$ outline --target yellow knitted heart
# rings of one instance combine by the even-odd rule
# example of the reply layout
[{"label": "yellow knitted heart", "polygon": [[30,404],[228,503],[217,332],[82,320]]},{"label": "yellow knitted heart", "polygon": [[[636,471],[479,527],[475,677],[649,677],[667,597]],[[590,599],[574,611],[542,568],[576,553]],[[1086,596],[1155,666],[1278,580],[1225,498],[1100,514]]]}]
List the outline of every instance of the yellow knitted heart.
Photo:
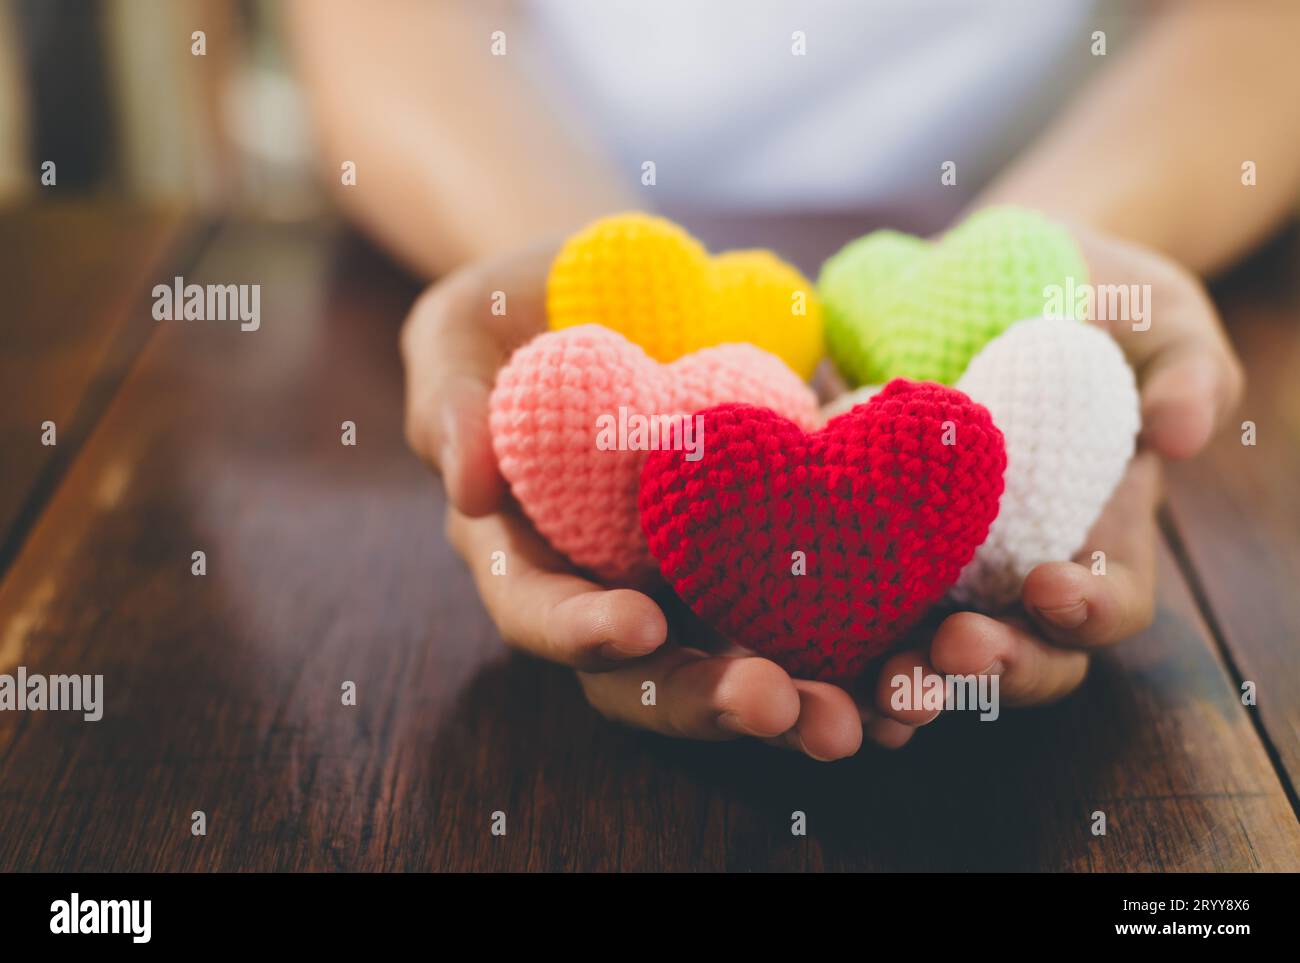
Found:
[{"label": "yellow knitted heart", "polygon": [[555,258],[548,277],[547,306],[550,327],[556,330],[593,322],[615,330],[637,344],[656,360],[667,363],[701,348],[728,342],[751,343],[780,357],[803,378],[810,378],[822,354],[822,311],[813,286],[801,273],[766,250],[732,251],[713,257],[687,232],[669,220],[640,213],[626,213],[600,219],[570,238]]}]

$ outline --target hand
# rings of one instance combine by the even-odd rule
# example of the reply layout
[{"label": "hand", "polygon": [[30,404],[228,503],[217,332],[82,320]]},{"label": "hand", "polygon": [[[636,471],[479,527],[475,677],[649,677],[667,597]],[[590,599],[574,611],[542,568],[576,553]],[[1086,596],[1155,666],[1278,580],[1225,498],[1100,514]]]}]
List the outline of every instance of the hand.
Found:
[{"label": "hand", "polygon": [[[1132,636],[1150,624],[1154,612],[1157,529],[1155,514],[1160,498],[1160,457],[1185,458],[1198,453],[1235,407],[1243,390],[1243,375],[1214,308],[1199,281],[1175,263],[1138,246],[1077,228],[1073,230],[1091,270],[1093,284],[1150,284],[1153,320],[1148,330],[1136,330],[1127,320],[1106,323],[1138,375],[1142,405],[1141,448],[1095,525],[1076,561],[1047,562],[1030,571],[1021,592],[1022,607],[1013,615],[995,618],[965,611],[946,618],[928,645],[899,653],[882,665],[872,704],[881,717],[909,728],[895,734],[900,745],[917,725],[932,721],[938,713],[890,709],[890,679],[921,666],[924,672],[958,675],[991,673],[999,675],[1000,696],[1009,706],[1045,703],[1066,696],[1084,680],[1090,651]],[[1100,549],[1106,553],[1106,575],[1091,574],[1091,552]]]},{"label": "hand", "polygon": [[[772,662],[734,648],[705,652],[706,634],[687,614],[674,610],[672,620],[650,596],[628,589],[609,590],[584,578],[546,544],[510,501],[493,453],[488,426],[488,399],[497,371],[511,351],[545,328],[545,277],[555,249],[547,247],[471,266],[434,285],[414,306],[402,333],[402,352],[407,372],[406,431],[410,447],[441,471],[448,499],[447,535],[471,569],[486,608],[508,643],[526,652],[575,668],[587,699],[604,717],[672,736],[717,740],[750,735],[827,760],[855,754],[864,736],[859,710],[845,690],[825,683],[792,679]],[[508,575],[495,577],[488,571],[493,551],[505,551]],[[491,314],[493,291],[507,292],[507,314]],[[655,682],[656,706],[642,705],[642,685]]]},{"label": "hand", "polygon": [[[413,309],[402,338],[408,372],[407,431],[412,448],[441,469],[450,502],[448,535],[471,566],[485,603],[507,642],[542,657],[576,667],[589,702],[606,717],[683,738],[724,739],[747,733],[825,760],[851,755],[865,736],[885,746],[901,746],[932,714],[892,710],[888,679],[915,666],[945,674],[997,672],[1007,704],[1034,704],[1065,696],[1084,679],[1088,649],[1112,643],[1139,631],[1150,622],[1154,602],[1155,508],[1159,498],[1159,461],[1148,451],[1136,457],[1086,543],[1108,546],[1108,576],[1096,578],[1086,566],[1065,561],[1042,564],[1025,580],[1023,615],[995,619],[969,612],[947,618],[928,646],[896,654],[883,664],[873,703],[859,708],[839,687],[791,678],[771,662],[735,648],[710,653],[686,643],[699,642],[694,625],[670,635],[668,620],[652,598],[631,590],[606,590],[574,573],[509,505],[487,433],[487,399],[496,370],[513,349],[544,328],[544,282],[552,251],[539,250],[466,269],[431,289]],[[1159,320],[1146,332],[1111,326],[1142,383],[1144,446],[1167,457],[1186,457],[1198,451],[1240,396],[1243,376],[1200,283],[1172,262],[1131,245],[1077,231],[1096,283],[1150,283]],[[488,576],[485,561],[503,547],[510,560],[510,576]],[[509,314],[494,317],[488,309],[495,290],[508,291]],[[654,680],[658,695],[655,710],[641,704],[641,686]]]}]

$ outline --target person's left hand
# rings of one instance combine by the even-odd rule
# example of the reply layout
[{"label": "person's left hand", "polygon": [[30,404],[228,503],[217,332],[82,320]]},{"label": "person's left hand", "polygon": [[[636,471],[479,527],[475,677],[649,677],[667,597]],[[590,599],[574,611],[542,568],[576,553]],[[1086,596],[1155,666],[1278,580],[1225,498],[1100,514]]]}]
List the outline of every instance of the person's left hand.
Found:
[{"label": "person's left hand", "polygon": [[[1090,653],[1139,633],[1151,623],[1155,608],[1157,529],[1156,512],[1161,497],[1161,457],[1186,458],[1198,453],[1238,403],[1243,387],[1242,370],[1226,338],[1217,313],[1200,282],[1186,270],[1155,252],[1075,227],[1074,232],[1090,268],[1093,284],[1150,284],[1152,321],[1146,331],[1122,321],[1103,322],[1123,349],[1138,378],[1143,408],[1139,450],[1074,561],[1045,562],[1027,576],[1016,611],[997,617],[962,611],[945,618],[928,644],[896,653],[883,663],[864,712],[869,736],[883,745],[900,746],[939,712],[891,708],[892,680],[900,674],[910,677],[918,665],[925,672],[943,675],[998,674],[999,696],[1008,705],[1034,705],[1060,699],[1078,687],[1085,677]],[[1092,575],[1091,556],[1098,549],[1106,554],[1105,575]]]}]

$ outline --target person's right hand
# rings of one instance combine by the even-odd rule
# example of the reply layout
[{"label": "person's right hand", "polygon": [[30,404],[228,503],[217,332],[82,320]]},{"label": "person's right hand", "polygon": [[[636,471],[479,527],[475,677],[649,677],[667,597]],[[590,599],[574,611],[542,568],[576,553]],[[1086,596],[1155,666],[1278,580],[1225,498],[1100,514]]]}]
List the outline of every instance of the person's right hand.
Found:
[{"label": "person's right hand", "polygon": [[[447,534],[470,568],[488,612],[508,644],[539,657],[575,668],[587,699],[606,718],[671,736],[715,740],[751,735],[825,761],[854,754],[866,735],[884,745],[900,744],[912,730],[891,719],[862,714],[847,691],[827,683],[793,679],[771,661],[734,648],[707,652],[690,619],[669,619],[653,598],[632,589],[607,589],[581,576],[539,536],[511,500],[493,454],[488,423],[488,401],[497,370],[515,349],[546,328],[545,281],[556,248],[547,246],[464,268],[431,287],[415,304],[404,327],[401,345],[406,371],[406,435],[411,448],[441,472],[448,499]],[[505,552],[507,575],[491,575],[491,558],[495,551]],[[655,706],[642,704],[643,683],[655,682]],[[506,313],[492,314],[494,292],[505,293]]]}]

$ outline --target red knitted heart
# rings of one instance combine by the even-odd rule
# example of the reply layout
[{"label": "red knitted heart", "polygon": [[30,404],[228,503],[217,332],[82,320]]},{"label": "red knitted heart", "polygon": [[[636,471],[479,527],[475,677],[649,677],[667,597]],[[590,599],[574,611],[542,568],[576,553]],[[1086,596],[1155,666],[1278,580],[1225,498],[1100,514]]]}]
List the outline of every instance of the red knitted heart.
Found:
[{"label": "red knitted heart", "polygon": [[[661,571],[692,610],[732,640],[772,659],[797,676],[845,682],[860,673],[869,659],[887,650],[943,595],[986,536],[998,508],[1006,462],[1003,438],[986,409],[953,388],[896,379],[871,399],[811,434],[767,409],[734,403],[703,410],[703,458],[693,462],[672,451],[652,452],[642,471],[639,504],[642,526]],[[800,574],[798,551],[804,553],[807,574]]]}]

